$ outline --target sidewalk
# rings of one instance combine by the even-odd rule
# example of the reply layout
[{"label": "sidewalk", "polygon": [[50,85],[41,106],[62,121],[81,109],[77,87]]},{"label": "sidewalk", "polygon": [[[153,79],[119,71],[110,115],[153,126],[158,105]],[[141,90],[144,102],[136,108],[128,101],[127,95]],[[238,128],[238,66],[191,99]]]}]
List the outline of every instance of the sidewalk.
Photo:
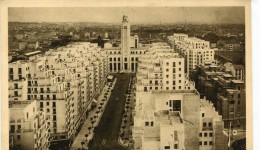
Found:
[{"label": "sidewalk", "polygon": [[[84,149],[88,149],[88,142],[93,138],[94,134],[93,130],[98,124],[101,118],[107,103],[111,94],[111,92],[114,87],[116,83],[117,79],[116,79],[112,82],[112,86],[110,88],[109,85],[105,85],[104,89],[103,90],[97,100],[97,105],[94,109],[90,111],[88,117],[84,123],[79,133],[73,143],[70,149],[73,150],[77,150],[82,148],[81,142],[84,142],[83,147]],[[85,136],[86,134],[88,135],[87,138],[87,140]],[[99,111],[99,113],[98,114],[95,112]],[[92,127],[93,125],[93,129]]]}]

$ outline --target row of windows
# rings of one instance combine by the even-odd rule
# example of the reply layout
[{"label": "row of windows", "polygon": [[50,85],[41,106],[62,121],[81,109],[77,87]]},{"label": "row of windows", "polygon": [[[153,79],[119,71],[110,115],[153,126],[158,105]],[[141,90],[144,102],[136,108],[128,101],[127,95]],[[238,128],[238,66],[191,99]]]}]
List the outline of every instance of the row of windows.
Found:
[{"label": "row of windows", "polygon": [[[174,69],[173,67],[173,73],[177,72],[176,71],[175,67]],[[166,72],[169,72],[169,69],[166,69]],[[180,71],[181,71],[181,68],[177,69]]]},{"label": "row of windows", "polygon": [[205,142],[200,141],[199,144],[200,145],[213,145],[213,142],[211,141],[203,141]]},{"label": "row of windows", "polygon": [[[173,67],[177,66],[176,65],[176,62],[173,62]],[[169,66],[169,62],[166,62],[166,66]],[[179,62],[179,65],[181,65],[181,62]]]},{"label": "row of windows", "polygon": [[[178,147],[179,149],[178,144],[174,144],[174,149],[178,149]],[[165,146],[164,149],[171,149],[171,147],[169,146]]]},{"label": "row of windows", "polygon": [[[113,61],[120,61],[121,60],[120,57],[116,58],[116,57],[108,59],[111,61],[115,60]],[[131,61],[135,61],[134,60],[138,61],[138,57],[131,57]],[[127,61],[127,58],[123,59],[126,61]]]},{"label": "row of windows", "polygon": [[[148,88],[146,87],[144,87],[144,91],[147,92],[148,90]],[[180,89],[181,91],[182,87],[183,86],[179,86],[178,89]],[[172,89],[175,90],[176,88],[177,87],[173,86]],[[166,91],[167,90],[171,89],[168,87],[166,87]],[[153,90],[153,87],[150,87],[150,90]],[[155,87],[155,90],[158,90],[158,87]],[[187,88],[190,89],[190,87]],[[162,87],[161,88],[162,90]],[[186,89],[186,88],[185,87],[185,89]]]},{"label": "row of windows", "polygon": [[[49,100],[51,99],[50,95],[46,95],[46,98],[44,95],[40,95],[39,99],[42,100],[46,99]],[[37,95],[27,95],[27,98],[28,100],[37,99]],[[56,95],[52,95],[52,100],[57,100]],[[17,94],[18,94],[18,93],[17,92]]]},{"label": "row of windows", "polygon": [[[13,68],[9,68],[9,74],[13,74]],[[22,68],[18,68],[18,74],[22,74]],[[27,68],[26,69],[27,71]]]},{"label": "row of windows", "polygon": [[203,122],[203,127],[208,127],[206,126],[211,127],[212,127],[212,123],[210,122],[206,123],[208,122]]},{"label": "row of windows", "polygon": [[211,131],[210,133],[204,132],[204,134],[202,133],[199,134],[200,137],[212,137],[213,135],[213,133]]}]

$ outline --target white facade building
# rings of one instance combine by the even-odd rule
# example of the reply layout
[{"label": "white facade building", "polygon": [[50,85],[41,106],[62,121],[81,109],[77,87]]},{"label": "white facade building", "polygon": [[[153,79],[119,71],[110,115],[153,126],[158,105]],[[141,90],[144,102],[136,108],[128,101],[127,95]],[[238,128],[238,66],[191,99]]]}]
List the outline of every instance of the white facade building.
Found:
[{"label": "white facade building", "polygon": [[187,78],[184,72],[184,58],[180,57],[178,53],[174,53],[174,52],[167,43],[153,43],[146,55],[142,55],[139,59],[138,67],[136,77],[137,75],[137,91],[141,91],[148,92],[152,90],[178,90],[193,89],[195,88],[195,84]]},{"label": "white facade building", "polygon": [[149,48],[150,45],[146,46],[139,44],[139,38],[137,35],[131,36],[130,33],[131,35],[130,23],[127,16],[123,16],[121,28],[121,47],[110,47],[106,45],[105,46],[104,50],[105,50],[109,58],[109,72],[113,73],[124,72],[136,72],[137,67],[138,57],[144,55]]},{"label": "white facade building", "polygon": [[9,119],[10,125],[9,131],[10,143],[10,150],[20,149],[33,150],[47,150],[49,149],[50,141],[50,131],[49,126],[47,123],[49,119],[44,112],[38,110],[36,101],[14,101],[10,103],[10,121]]},{"label": "white facade building", "polygon": [[185,72],[189,74],[189,72],[196,68],[197,65],[208,65],[215,64],[216,62],[214,58],[215,52],[216,49],[211,49],[210,47],[210,43],[207,41],[193,37],[188,37],[188,35],[184,34],[172,34],[174,35],[168,37],[168,40],[171,45],[179,54],[185,58]]},{"label": "white facade building", "polygon": [[47,123],[49,124],[52,142],[58,142],[64,140],[68,140],[72,142],[77,134],[78,130],[85,120],[87,112],[90,108],[93,101],[99,94],[102,90],[106,82],[106,78],[108,73],[108,66],[106,53],[100,49],[97,45],[86,42],[76,43],[64,47],[61,47],[56,50],[51,50],[42,55],[28,61],[19,61],[9,64],[9,101],[11,102],[20,100],[23,101],[28,101],[37,100],[37,108],[44,112],[49,119]]}]

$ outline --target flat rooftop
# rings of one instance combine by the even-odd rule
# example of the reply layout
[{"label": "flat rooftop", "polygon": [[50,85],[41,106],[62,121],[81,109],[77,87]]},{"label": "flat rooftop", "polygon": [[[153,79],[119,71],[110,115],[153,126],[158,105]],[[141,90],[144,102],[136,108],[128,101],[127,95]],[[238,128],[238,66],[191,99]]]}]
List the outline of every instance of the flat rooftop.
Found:
[{"label": "flat rooftop", "polygon": [[24,108],[28,106],[29,105],[35,101],[13,101],[9,102],[9,104],[11,109],[14,108],[14,109],[19,108]]}]

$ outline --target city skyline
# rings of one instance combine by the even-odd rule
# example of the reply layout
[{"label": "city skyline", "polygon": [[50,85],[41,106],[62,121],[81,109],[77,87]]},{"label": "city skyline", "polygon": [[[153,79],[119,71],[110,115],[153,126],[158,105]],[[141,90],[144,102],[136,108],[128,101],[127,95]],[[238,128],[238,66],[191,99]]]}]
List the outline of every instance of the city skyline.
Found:
[{"label": "city skyline", "polygon": [[135,7],[131,8],[117,7],[119,8],[112,7],[110,8],[106,7],[93,8],[95,7],[83,8],[59,8],[55,7],[51,8],[50,7],[46,8],[39,7],[39,8],[33,7],[35,8],[9,8],[9,22],[85,22],[108,23],[120,23],[123,15],[127,15],[131,20],[130,24],[175,24],[179,23],[196,24],[245,24],[245,12],[244,7],[144,7]]}]

